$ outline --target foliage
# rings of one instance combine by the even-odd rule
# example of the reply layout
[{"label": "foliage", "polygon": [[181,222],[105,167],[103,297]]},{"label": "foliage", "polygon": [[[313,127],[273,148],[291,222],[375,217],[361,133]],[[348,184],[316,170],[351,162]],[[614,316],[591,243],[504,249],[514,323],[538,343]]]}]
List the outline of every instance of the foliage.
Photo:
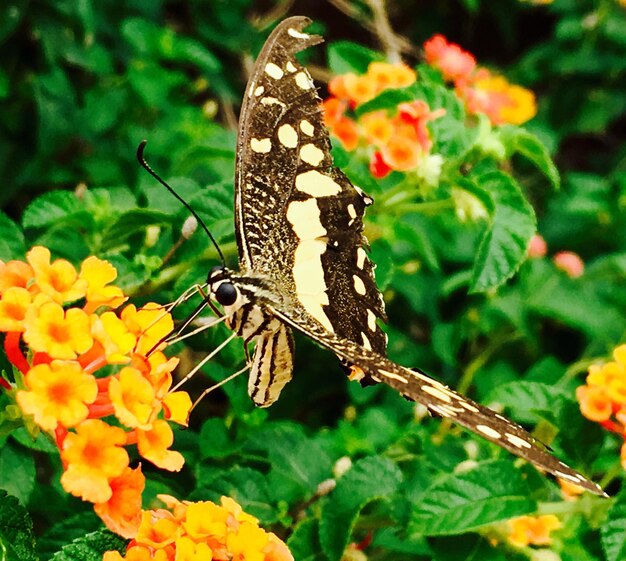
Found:
[{"label": "foliage", "polygon": [[[377,180],[369,170],[370,146],[351,152],[335,141],[334,158],[350,178],[376,200],[366,216],[366,233],[388,309],[389,357],[403,364],[419,366],[459,391],[500,410],[531,429],[564,460],[602,483],[614,499],[567,496],[529,466],[451,425],[432,419],[385,387],[362,387],[345,379],[336,360],[303,338],[297,338],[296,376],[270,411],[252,408],[241,376],[208,396],[193,413],[189,430],[176,430],[174,446],[187,460],[180,474],[165,473],[145,462],[144,508],[155,508],[157,493],[203,502],[228,495],[288,544],[296,560],[335,561],[362,553],[377,559],[529,559],[538,545],[519,548],[509,543],[507,520],[521,515],[557,514],[563,527],[552,534],[552,549],[564,559],[615,560],[623,558],[625,506],[620,447],[623,439],[582,417],[576,395],[590,364],[607,360],[626,332],[626,143],[623,137],[626,9],[614,0],[557,0],[544,6],[536,2],[462,0],[414,13],[398,2],[392,23],[418,46],[440,32],[476,54],[481,63],[536,91],[539,115],[524,125],[494,125],[485,117],[471,116],[452,86],[434,66],[409,58],[418,81],[401,89],[385,90],[349,114],[356,121],[379,109],[393,114],[399,103],[419,100],[446,113],[427,123],[432,153],[444,157],[436,183],[396,170]],[[276,22],[276,16],[252,17],[253,2],[67,2],[11,0],[0,6],[0,166],[5,185],[0,194],[0,260],[22,259],[37,244],[77,265],[92,254],[118,268],[117,283],[138,307],[149,301],[171,302],[196,282],[201,284],[218,257],[201,230],[188,238],[180,233],[188,213],[135,163],[134,148],[146,137],[148,161],[205,220],[232,265],[236,259],[232,204],[235,136],[233,121],[244,87],[242,72]],[[63,469],[53,442],[22,416],[7,394],[0,395],[0,487],[9,493],[0,497],[0,550],[7,559],[97,559],[107,549],[123,549],[120,541],[104,531],[87,504],[65,493],[59,482]],[[369,64],[386,56],[335,32],[330,16],[315,16],[315,32],[328,31],[327,65],[320,48],[303,55],[337,74],[366,72]],[[231,343],[184,388],[194,395],[239,369],[245,360],[241,344]],[[227,337],[228,330],[220,324],[171,349],[181,358],[183,374]],[[579,255],[585,272],[552,258],[565,250]],[[547,246],[527,257],[529,243],[537,228]],[[179,306],[172,312],[179,321],[192,311],[197,299]],[[356,21],[370,16],[367,3],[354,2]],[[4,362],[4,379],[15,381],[10,365]]]}]

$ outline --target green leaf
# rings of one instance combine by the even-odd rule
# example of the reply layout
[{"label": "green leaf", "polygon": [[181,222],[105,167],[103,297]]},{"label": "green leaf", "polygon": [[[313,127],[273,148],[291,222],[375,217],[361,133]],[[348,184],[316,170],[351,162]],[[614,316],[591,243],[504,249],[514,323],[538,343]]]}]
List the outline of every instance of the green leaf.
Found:
[{"label": "green leaf", "polygon": [[509,550],[505,550],[500,547],[491,545],[485,537],[471,534],[467,535],[439,538],[430,542],[433,555],[433,561],[526,561],[529,559],[524,555],[515,553]]},{"label": "green leaf", "polygon": [[328,66],[332,73],[337,75],[351,72],[362,74],[366,72],[370,63],[376,61],[383,61],[384,57],[379,53],[354,43],[346,41],[340,41],[329,44],[327,51],[328,55]]},{"label": "green leaf", "polygon": [[0,558],[4,561],[39,561],[35,551],[35,541],[33,533],[33,524],[25,508],[19,503],[18,499],[7,494],[5,490],[0,490]]},{"label": "green leaf", "polygon": [[116,551],[123,553],[126,548],[126,541],[122,538],[105,529],[100,531],[91,533],[74,541],[55,554],[50,561],[102,561],[103,554],[107,551]]},{"label": "green leaf", "polygon": [[602,548],[606,557],[606,561],[623,561],[626,557],[626,489],[623,485],[618,495],[608,514],[608,520],[601,526],[600,531]]},{"label": "green leaf", "polygon": [[3,489],[18,498],[24,504],[28,504],[29,499],[33,491],[35,483],[35,463],[32,456],[28,453],[20,446],[16,445],[9,440],[5,442],[0,449],[0,489]]},{"label": "green leaf", "polygon": [[319,541],[319,522],[315,519],[306,519],[298,524],[286,542],[295,560],[300,561],[328,561],[328,558],[322,553]]},{"label": "green leaf", "polygon": [[473,188],[476,195],[490,198],[493,206],[491,221],[483,235],[474,262],[470,292],[475,293],[499,287],[514,274],[526,258],[528,245],[532,236],[536,230],[536,218],[532,206],[528,203],[516,181],[511,177],[500,171],[491,171],[472,178],[472,183],[464,182],[463,187]]},{"label": "green leaf", "polygon": [[500,132],[504,143],[507,149],[507,156],[509,157],[514,154],[519,154],[525,158],[542,172],[551,183],[554,189],[560,188],[560,176],[558,170],[551,157],[546,147],[536,135],[523,128],[508,126],[502,128]]},{"label": "green leaf", "polygon": [[199,438],[199,446],[200,454],[202,459],[213,458],[224,458],[240,448],[242,442],[235,440],[235,435],[231,435],[222,418],[210,418],[205,420],[202,426]]},{"label": "green leaf", "polygon": [[68,191],[56,190],[44,194],[34,200],[25,210],[22,219],[22,226],[25,228],[42,228],[50,226],[54,224],[58,221],[66,218],[83,210],[80,202],[72,192]]},{"label": "green leaf", "polygon": [[208,488],[197,491],[193,494],[194,498],[207,497],[219,503],[220,496],[227,496],[232,498],[240,504],[245,511],[258,518],[265,524],[275,523],[278,519],[278,511],[273,505],[270,497],[266,477],[260,472],[250,468],[234,467],[222,475],[210,481]]},{"label": "green leaf", "polygon": [[416,502],[409,529],[411,533],[430,536],[458,534],[473,531],[486,525],[535,512],[537,503],[529,497],[529,490],[519,470],[508,461],[481,462],[473,471],[459,474],[451,474],[428,488]]},{"label": "green leaf", "polygon": [[134,209],[121,215],[103,232],[101,244],[104,250],[108,250],[117,247],[130,237],[138,233],[142,233],[150,226],[163,226],[171,224],[172,220],[171,216],[161,212],[147,209]]},{"label": "green leaf", "polygon": [[23,259],[25,252],[25,243],[24,236],[19,226],[4,213],[0,212],[0,260],[7,261],[14,259]]},{"label": "green leaf", "polygon": [[402,475],[398,467],[391,460],[378,456],[371,456],[356,462],[350,470],[338,480],[337,485],[332,494],[327,497],[322,507],[320,526],[320,540],[323,550],[330,561],[339,561],[350,539],[351,534],[361,511],[365,506],[373,501],[385,498],[395,493],[402,479]]},{"label": "green leaf", "polygon": [[73,540],[81,538],[87,533],[99,530],[102,526],[102,520],[94,513],[92,508],[91,512],[81,512],[64,518],[47,529],[44,534],[38,537],[37,544],[37,550],[41,559],[49,559],[64,546]]}]

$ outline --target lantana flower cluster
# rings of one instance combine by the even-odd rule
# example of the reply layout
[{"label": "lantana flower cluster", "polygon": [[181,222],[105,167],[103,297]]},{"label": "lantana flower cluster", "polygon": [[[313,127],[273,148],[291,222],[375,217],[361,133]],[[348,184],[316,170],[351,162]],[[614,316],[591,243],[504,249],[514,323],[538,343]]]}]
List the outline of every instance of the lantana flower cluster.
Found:
[{"label": "lantana flower cluster", "polygon": [[449,42],[443,35],[435,35],[424,44],[425,58],[428,64],[440,70],[445,80],[453,84],[458,95],[464,102],[468,113],[473,114],[481,113],[486,115],[494,125],[509,124],[520,125],[534,117],[537,111],[534,94],[529,90],[517,85],[509,83],[504,76],[493,74],[485,68],[478,66],[475,57],[455,43]]},{"label": "lantana flower cluster", "polygon": [[346,150],[351,151],[361,147],[370,152],[370,169],[374,177],[381,178],[393,170],[404,172],[419,170],[436,176],[429,183],[436,183],[443,161],[440,155],[431,156],[432,140],[426,123],[445,114],[443,108],[432,112],[427,103],[421,100],[399,104],[394,111],[375,111],[367,113],[357,119],[350,116],[348,112],[369,101],[386,89],[408,87],[418,79],[415,71],[403,64],[394,65],[382,62],[372,62],[363,76],[350,73],[334,77],[329,84],[330,97],[323,102],[325,124],[338,139]]},{"label": "lantana flower cluster", "polygon": [[159,304],[149,303],[139,309],[131,304],[121,307],[127,299],[120,288],[112,284],[118,274],[112,264],[94,257],[85,258],[78,272],[71,263],[62,259],[51,261],[50,251],[44,247],[35,247],[28,252],[26,261],[0,262],[0,331],[5,333],[4,346],[8,358],[15,368],[15,387],[4,379],[3,385],[25,415],[31,416],[38,427],[52,435],[59,449],[64,470],[60,482],[66,491],[91,503],[107,526],[124,537],[131,537],[136,533],[141,517],[141,493],[146,482],[140,466],[131,469],[127,447],[135,444],[140,456],[165,470],[179,471],[184,463],[183,455],[171,449],[174,434],[166,419],[185,425],[192,402],[186,392],[172,390],[172,372],[179,360],[163,355],[161,339],[173,329],[172,317]]},{"label": "lantana flower cluster", "polygon": [[530,545],[541,546],[551,545],[551,532],[558,529],[562,526],[558,518],[554,515],[550,515],[528,516],[523,516],[512,519],[508,521],[509,533],[508,538],[508,542],[518,547],[525,547]]},{"label": "lantana flower cluster", "polygon": [[117,552],[111,551],[104,554],[103,561],[201,561],[295,561],[284,542],[274,534],[259,527],[257,519],[243,511],[239,504],[229,497],[221,497],[221,505],[209,501],[195,502],[180,501],[170,495],[159,495],[159,499],[164,502],[167,508],[143,511],[139,528],[135,537],[129,544],[124,556]]},{"label": "lantana flower cluster", "polygon": [[591,365],[588,370],[586,384],[577,388],[576,393],[583,416],[600,424],[605,428],[622,436],[625,440],[621,450],[621,463],[626,470],[626,344],[614,348],[613,355],[614,360],[601,365]]}]

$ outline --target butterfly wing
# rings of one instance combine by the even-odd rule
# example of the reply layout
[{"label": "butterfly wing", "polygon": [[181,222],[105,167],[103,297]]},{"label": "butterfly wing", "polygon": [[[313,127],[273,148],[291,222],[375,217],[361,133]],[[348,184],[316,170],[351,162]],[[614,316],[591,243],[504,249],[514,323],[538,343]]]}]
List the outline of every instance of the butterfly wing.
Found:
[{"label": "butterfly wing", "polygon": [[365,251],[366,243],[362,233],[364,212],[371,199],[353,185],[338,168],[333,167],[328,134],[323,124],[319,98],[308,71],[295,58],[295,53],[323,41],[321,37],[302,32],[311,20],[295,16],[280,23],[267,40],[256,62],[247,86],[240,118],[235,187],[236,232],[241,270],[266,275],[282,294],[293,295],[289,305],[306,314],[328,331],[385,354],[386,337],[378,324],[378,318],[385,319],[383,300],[374,282],[373,267]]},{"label": "butterfly wing", "polygon": [[540,470],[546,471],[559,478],[578,485],[595,494],[606,496],[599,486],[565,464],[547,451],[544,446],[523,428],[505,417],[457,393],[419,370],[414,370],[401,366],[374,352],[345,339],[341,339],[319,327],[305,316],[295,315],[286,309],[280,309],[275,303],[270,305],[274,315],[333,352],[339,357],[359,367],[375,382],[382,382],[392,387],[405,397],[426,406],[431,412],[449,419],[531,463]]}]

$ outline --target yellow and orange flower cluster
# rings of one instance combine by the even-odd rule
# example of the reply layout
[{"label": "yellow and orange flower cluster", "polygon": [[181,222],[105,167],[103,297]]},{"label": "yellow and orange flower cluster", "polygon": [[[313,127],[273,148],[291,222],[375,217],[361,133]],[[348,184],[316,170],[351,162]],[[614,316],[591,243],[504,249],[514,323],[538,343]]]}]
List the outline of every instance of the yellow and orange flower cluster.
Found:
[{"label": "yellow and orange flower cluster", "polygon": [[507,123],[517,125],[524,123],[534,117],[537,111],[534,93],[520,86],[509,83],[503,76],[491,74],[487,69],[478,66],[474,56],[441,35],[435,35],[424,44],[425,57],[428,64],[440,70],[445,80],[454,84],[457,94],[464,101],[467,111],[471,114],[484,113],[495,126]]},{"label": "yellow and orange flower cluster", "polygon": [[141,494],[145,481],[140,466],[131,470],[126,446],[136,445],[140,455],[160,468],[172,471],[180,471],[184,462],[182,455],[169,449],[173,442],[173,431],[165,419],[185,424],[191,404],[188,393],[171,391],[172,373],[179,359],[167,359],[161,350],[165,346],[159,341],[174,328],[171,316],[158,305],[150,303],[139,309],[130,304],[119,310],[127,299],[120,288],[110,284],[118,276],[115,267],[92,256],[83,261],[78,272],[68,260],[51,261],[49,249],[36,246],[28,252],[26,261],[0,262],[0,331],[6,332],[4,344],[8,359],[23,376],[16,375],[16,389],[4,379],[3,386],[12,393],[23,412],[32,416],[38,427],[54,435],[64,467],[61,483],[67,492],[95,504],[95,510],[109,528],[126,537],[133,535],[140,522]]},{"label": "yellow and orange flower cluster", "polygon": [[[588,419],[599,423],[605,428],[622,436],[626,440],[626,344],[616,347],[613,353],[614,361],[610,361],[602,365],[593,365],[589,367],[586,385],[577,387],[576,394],[582,414]],[[621,448],[621,462],[626,470],[626,441]]]},{"label": "yellow and orange flower cluster", "polygon": [[[352,73],[335,77],[329,84],[330,97],[323,102],[325,124],[340,141],[346,150],[352,151],[361,146],[374,148],[370,158],[370,170],[375,177],[380,178],[395,170],[404,172],[416,170],[423,166],[432,146],[430,134],[426,126],[427,122],[444,114],[443,110],[431,111],[423,100],[399,104],[392,115],[385,111],[376,111],[368,113],[356,120],[348,116],[346,112],[372,99],[386,89],[406,87],[415,82],[417,77],[415,71],[402,64],[393,65],[381,62],[373,62],[369,66],[366,74],[358,76]],[[427,162],[430,166],[440,168],[442,162]]]},{"label": "yellow and orange flower cluster", "polygon": [[542,515],[538,516],[522,516],[508,521],[509,529],[508,541],[512,544],[519,547],[525,547],[529,545],[543,546],[551,544],[551,532],[560,528],[561,524],[557,517],[553,515]]},{"label": "yellow and orange flower cluster", "polygon": [[103,561],[275,561],[295,561],[284,542],[275,535],[260,528],[256,518],[244,512],[235,501],[227,497],[221,497],[221,506],[209,501],[195,502],[179,501],[173,497],[166,495],[159,495],[160,500],[164,502],[168,509],[159,509],[142,512],[141,523],[135,536],[128,546],[124,556],[117,552],[110,551],[104,554]]}]

